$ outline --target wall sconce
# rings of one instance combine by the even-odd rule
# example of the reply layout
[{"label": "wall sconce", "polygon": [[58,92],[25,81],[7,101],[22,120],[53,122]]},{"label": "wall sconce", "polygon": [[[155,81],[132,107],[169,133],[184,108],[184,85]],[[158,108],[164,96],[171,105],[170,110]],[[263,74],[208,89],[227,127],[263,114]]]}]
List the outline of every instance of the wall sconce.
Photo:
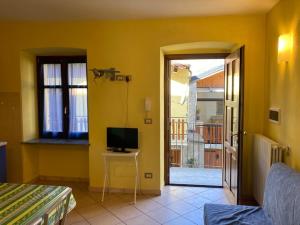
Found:
[{"label": "wall sconce", "polygon": [[288,62],[290,57],[290,55],[292,48],[293,43],[292,36],[291,34],[282,34],[284,35],[280,35],[278,39],[278,63],[284,62]]},{"label": "wall sconce", "polygon": [[89,70],[92,71],[94,75],[94,80],[102,77],[110,80],[111,81],[123,81],[127,82],[131,81],[132,78],[131,75],[122,75],[121,76],[120,71],[116,70],[115,68],[101,69],[94,68],[94,69]]}]

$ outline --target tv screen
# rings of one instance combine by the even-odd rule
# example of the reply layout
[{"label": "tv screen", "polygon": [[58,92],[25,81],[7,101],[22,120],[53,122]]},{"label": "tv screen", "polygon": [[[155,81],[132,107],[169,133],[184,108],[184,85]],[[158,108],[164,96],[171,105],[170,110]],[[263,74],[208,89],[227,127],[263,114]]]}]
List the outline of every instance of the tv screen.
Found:
[{"label": "tv screen", "polygon": [[116,128],[108,127],[107,130],[107,147],[113,149],[121,149],[123,152],[126,148],[133,149],[137,149],[138,147],[138,129],[136,128]]}]

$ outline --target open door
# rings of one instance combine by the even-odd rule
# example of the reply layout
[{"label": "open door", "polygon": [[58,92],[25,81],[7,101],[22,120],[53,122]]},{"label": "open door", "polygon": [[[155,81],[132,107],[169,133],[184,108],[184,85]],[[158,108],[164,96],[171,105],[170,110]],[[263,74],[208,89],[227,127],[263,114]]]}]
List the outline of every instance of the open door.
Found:
[{"label": "open door", "polygon": [[225,58],[225,97],[224,120],[224,159],[223,182],[224,188],[226,188],[230,194],[232,199],[235,203],[240,203],[240,197],[242,166],[242,160],[243,138],[244,133],[243,128],[243,86],[244,78],[243,80],[244,68],[244,46]]},{"label": "open door", "polygon": [[223,128],[224,110],[224,63],[228,53],[212,54],[180,55],[166,55],[165,58],[165,160],[165,184],[188,186],[223,187],[223,181],[222,177],[223,173],[223,136],[224,132]]}]

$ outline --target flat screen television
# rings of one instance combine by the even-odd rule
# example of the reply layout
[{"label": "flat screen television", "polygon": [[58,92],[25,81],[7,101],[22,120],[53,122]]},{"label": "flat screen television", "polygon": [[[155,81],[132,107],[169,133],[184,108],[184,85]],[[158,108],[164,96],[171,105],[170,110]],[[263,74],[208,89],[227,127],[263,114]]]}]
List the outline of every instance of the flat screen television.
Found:
[{"label": "flat screen television", "polygon": [[124,128],[108,127],[107,130],[107,148],[112,150],[114,151],[129,152],[125,150],[127,149],[138,149],[138,128]]}]

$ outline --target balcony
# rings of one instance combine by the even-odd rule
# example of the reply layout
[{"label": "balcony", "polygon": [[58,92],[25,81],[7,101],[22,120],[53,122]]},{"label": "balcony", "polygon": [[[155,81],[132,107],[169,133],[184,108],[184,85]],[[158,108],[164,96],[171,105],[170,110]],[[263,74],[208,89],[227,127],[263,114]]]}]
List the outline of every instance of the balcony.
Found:
[{"label": "balcony", "polygon": [[216,186],[222,186],[222,173],[223,163],[222,159],[223,145],[223,123],[202,123],[198,122],[194,123],[189,123],[187,118],[181,117],[172,117],[170,123],[170,157],[169,161],[170,165],[170,184],[177,184],[205,185]]}]

